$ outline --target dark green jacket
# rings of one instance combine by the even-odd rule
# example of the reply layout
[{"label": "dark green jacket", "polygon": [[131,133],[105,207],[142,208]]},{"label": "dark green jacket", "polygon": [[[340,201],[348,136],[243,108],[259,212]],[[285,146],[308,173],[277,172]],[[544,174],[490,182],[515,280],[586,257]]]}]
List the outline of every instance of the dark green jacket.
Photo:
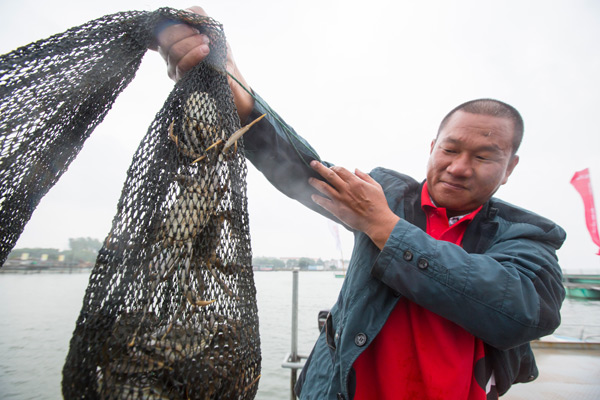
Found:
[{"label": "dark green jacket", "polygon": [[[533,381],[538,373],[529,342],[553,332],[560,323],[560,308],[565,295],[561,273],[555,252],[565,240],[565,232],[554,223],[537,215],[494,198],[487,202],[468,227],[461,247],[451,243],[434,239],[425,233],[426,222],[420,199],[422,184],[407,176],[387,169],[378,168],[369,173],[383,188],[390,208],[401,218],[381,252],[364,233],[356,232],[353,253],[339,297],[301,374],[296,389],[302,399],[352,399],[355,382],[352,364],[375,338],[400,298],[404,297],[463,327],[486,344],[486,355],[490,357],[499,394],[505,393],[513,383]],[[296,136],[290,127],[285,128],[272,117],[267,117],[248,133],[245,142],[246,156],[280,191],[323,214],[327,214],[309,199],[314,190],[306,182],[309,176],[315,176],[307,162],[318,157],[304,140]],[[265,112],[264,106],[258,103],[251,118]]]}]

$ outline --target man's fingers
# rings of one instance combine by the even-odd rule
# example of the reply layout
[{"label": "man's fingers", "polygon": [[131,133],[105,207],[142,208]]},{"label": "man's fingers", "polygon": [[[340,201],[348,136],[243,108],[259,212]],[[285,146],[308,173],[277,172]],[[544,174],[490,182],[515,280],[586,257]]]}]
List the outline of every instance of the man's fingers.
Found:
[{"label": "man's fingers", "polygon": [[325,197],[314,194],[311,197],[312,201],[321,207],[330,212],[333,213],[332,206],[333,208],[333,202],[329,199]]},{"label": "man's fingers", "polygon": [[176,23],[168,26],[160,31],[157,37],[158,47],[158,51],[161,56],[166,59],[169,55],[172,47],[176,45],[183,40],[187,38],[199,35],[198,30],[182,23]]},{"label": "man's fingers", "polygon": [[336,188],[340,189],[346,180],[341,177],[347,177],[348,171],[341,167],[336,166],[329,168],[317,161],[313,160],[310,165],[320,175],[327,181]]},{"label": "man's fingers", "polygon": [[335,166],[328,168],[319,162],[313,161],[310,166],[326,180],[310,178],[309,183],[322,195],[316,194],[311,195],[312,201],[329,212],[349,227],[367,234],[381,250],[384,246],[390,233],[398,219],[388,206],[385,194],[380,184],[367,174],[357,169],[352,173],[344,168]]},{"label": "man's fingers", "polygon": [[[186,24],[167,20],[162,23],[166,26],[162,29],[159,28],[157,40],[159,54],[165,59],[171,55],[171,48],[175,45],[179,45],[182,40],[191,37],[199,35],[199,31]],[[208,16],[206,12],[199,6],[194,6],[187,9],[187,10],[203,16]]]},{"label": "man's fingers", "polygon": [[[157,49],[159,53],[167,63],[167,70],[169,77],[175,80],[179,79],[196,65],[203,61],[210,51],[208,35],[200,34],[198,30],[182,23],[167,22],[164,24],[168,25],[157,34]],[[187,10],[206,16],[206,14],[201,7],[193,7]]]},{"label": "man's fingers", "polygon": [[202,7],[198,6],[192,6],[186,9],[197,14],[205,16],[209,16],[208,15]]},{"label": "man's fingers", "polygon": [[320,162],[315,160],[313,160],[310,164],[311,167],[324,178],[329,181],[329,179],[333,179],[336,175],[336,174]]},{"label": "man's fingers", "polygon": [[351,172],[345,168],[340,166],[334,166],[329,169],[333,171],[345,182],[348,183],[353,179],[355,178],[355,175]]},{"label": "man's fingers", "polygon": [[318,179],[312,178],[309,179],[309,184],[319,192],[325,196],[330,199],[336,198],[337,196],[337,192],[335,188],[329,184],[325,182]]},{"label": "man's fingers", "polygon": [[358,169],[355,169],[355,175],[361,179],[369,183],[373,184],[377,184],[377,182],[368,174],[363,172]]},{"label": "man's fingers", "polygon": [[[197,65],[209,54],[210,50],[207,43],[202,45],[190,48],[184,55],[179,58],[175,65],[169,63],[168,67],[169,69],[169,76],[171,76],[171,68],[174,68],[175,75],[177,80],[181,78],[181,77],[195,66]],[[173,61],[177,59],[176,57],[173,57]]]},{"label": "man's fingers", "polygon": [[210,50],[209,46],[210,40],[206,35],[197,33],[192,35],[183,37],[176,43],[172,45],[168,51],[167,56],[170,60],[181,60],[191,52],[201,48],[204,56],[208,54]]}]

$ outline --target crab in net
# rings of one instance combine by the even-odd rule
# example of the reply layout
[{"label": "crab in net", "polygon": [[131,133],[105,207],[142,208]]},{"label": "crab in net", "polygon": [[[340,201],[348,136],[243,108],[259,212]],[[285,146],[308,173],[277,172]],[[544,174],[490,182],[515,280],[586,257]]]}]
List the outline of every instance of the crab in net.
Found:
[{"label": "crab in net", "polygon": [[[225,272],[227,268],[226,254],[219,254],[221,240],[231,234],[232,219],[230,184],[230,172],[227,166],[228,158],[237,151],[237,140],[265,115],[260,117],[236,131],[228,139],[222,125],[215,101],[205,92],[191,92],[186,100],[183,109],[183,117],[178,125],[175,120],[170,124],[168,133],[178,152],[190,164],[181,169],[187,173],[180,173],[174,176],[176,187],[172,203],[160,228],[159,238],[160,248],[171,250],[156,257],[153,264],[158,276],[164,279],[179,271],[181,284],[187,300],[193,306],[204,306],[211,303],[215,299],[201,299],[191,288],[190,278],[193,274],[199,277],[199,272],[193,270],[198,265],[192,265],[191,260],[203,260],[202,265],[220,285],[226,294],[234,296],[233,292],[216,271]],[[234,151],[229,151],[233,145]]]},{"label": "crab in net", "polygon": [[[236,352],[243,328],[241,321],[212,312],[206,314],[200,324],[188,321],[181,321],[170,327],[160,323],[159,318],[153,313],[143,316],[139,313],[125,313],[117,319],[103,348],[98,375],[98,394],[105,399],[162,399],[217,398],[221,399],[238,398],[240,387],[244,391],[249,390],[259,378],[254,369],[239,361]],[[141,326],[144,333],[139,335],[136,346],[124,345],[123,339]]]},{"label": "crab in net", "polygon": [[[205,92],[193,92],[186,100],[181,119],[171,123],[168,129],[168,136],[182,165],[173,176],[162,215],[158,224],[148,263],[149,273],[138,273],[145,283],[140,285],[141,306],[121,314],[114,323],[98,372],[98,390],[102,398],[120,398],[117,393],[126,393],[134,398],[197,398],[190,393],[204,386],[200,398],[228,398],[229,386],[234,375],[237,389],[246,391],[258,381],[252,366],[234,362],[244,325],[238,317],[228,315],[228,304],[237,301],[236,279],[230,279],[238,265],[226,244],[233,239],[235,227],[231,195],[231,173],[226,163],[237,153],[237,140],[265,115],[233,133],[227,140],[214,101]],[[197,385],[189,376],[202,376],[210,384]],[[215,303],[220,299],[223,304]]]}]

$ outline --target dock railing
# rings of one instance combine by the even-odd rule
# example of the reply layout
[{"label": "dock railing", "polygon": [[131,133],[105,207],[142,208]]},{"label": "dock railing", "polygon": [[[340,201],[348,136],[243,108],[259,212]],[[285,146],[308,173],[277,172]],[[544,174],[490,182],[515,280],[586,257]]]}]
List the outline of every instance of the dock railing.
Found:
[{"label": "dock railing", "polygon": [[298,354],[298,281],[299,271],[296,269],[292,271],[293,276],[292,289],[292,298],[291,341],[291,351],[285,355],[282,364],[282,368],[291,368],[290,391],[290,399],[295,400],[296,396],[294,391],[294,387],[296,383],[297,375],[297,371],[303,369],[307,356],[301,355]]}]

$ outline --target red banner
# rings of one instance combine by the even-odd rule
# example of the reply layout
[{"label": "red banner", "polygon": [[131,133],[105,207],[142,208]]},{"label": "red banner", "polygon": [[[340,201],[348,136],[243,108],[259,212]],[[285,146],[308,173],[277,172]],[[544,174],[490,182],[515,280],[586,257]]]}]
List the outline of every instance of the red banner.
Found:
[{"label": "red banner", "polygon": [[[600,247],[600,240],[598,228],[597,217],[594,201],[590,178],[589,169],[586,169],[576,172],[570,182],[580,194],[583,200],[585,212],[585,218],[587,227],[593,242]],[[600,255],[600,251],[596,254]]]}]

